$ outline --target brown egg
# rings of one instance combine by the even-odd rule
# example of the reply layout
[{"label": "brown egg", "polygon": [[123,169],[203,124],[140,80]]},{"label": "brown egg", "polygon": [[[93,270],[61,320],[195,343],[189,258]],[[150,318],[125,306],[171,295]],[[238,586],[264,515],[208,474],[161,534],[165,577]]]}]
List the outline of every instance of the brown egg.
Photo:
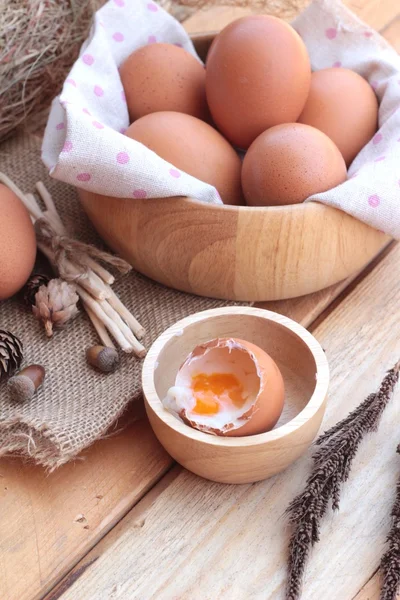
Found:
[{"label": "brown egg", "polygon": [[312,76],[309,96],[298,121],[312,126],[322,131],[332,139],[342,153],[347,165],[351,163],[357,155],[373,136],[378,127],[378,102],[374,91],[365,79],[353,71],[343,68],[330,68],[314,72]]},{"label": "brown egg", "polygon": [[347,176],[344,159],[335,144],[322,132],[310,126],[296,123],[290,123],[273,127],[262,134],[253,142],[245,157],[242,172],[242,181],[243,191],[248,205],[259,206],[286,205],[300,203],[310,196],[315,194],[324,192],[344,182]]},{"label": "brown egg", "polygon": [[270,430],[276,425],[283,410],[284,398],[284,383],[281,372],[275,362],[265,351],[253,344],[238,338],[220,338],[201,344],[194,349],[180,368],[175,380],[175,385],[167,391],[167,396],[163,400],[164,407],[192,427],[206,433],[223,436],[245,436],[259,434]]},{"label": "brown egg", "polygon": [[146,116],[134,122],[126,131],[127,136],[140,142],[177,168],[199,179],[216,187],[224,203],[235,205],[244,203],[241,188],[241,161],[232,147],[222,135],[208,124],[194,117],[185,114],[174,112],[157,112]]},{"label": "brown egg", "polygon": [[10,298],[23,287],[32,271],[36,256],[36,240],[33,226],[26,208],[16,195],[5,185],[0,184],[0,300]]},{"label": "brown egg", "polygon": [[238,148],[248,148],[255,138],[268,128],[281,123],[297,121],[308,96],[311,74],[310,63],[306,48],[300,37],[292,27],[283,21],[274,17],[258,15],[241,18],[226,27],[215,39],[208,54],[206,66],[206,90],[209,107],[215,123],[224,135]]},{"label": "brown egg", "polygon": [[127,58],[120,68],[120,75],[127,101],[131,121],[151,113],[161,111],[173,111],[185,113],[208,121],[210,117],[205,94],[205,70],[203,65],[187,51],[172,44],[156,43],[138,49]]}]

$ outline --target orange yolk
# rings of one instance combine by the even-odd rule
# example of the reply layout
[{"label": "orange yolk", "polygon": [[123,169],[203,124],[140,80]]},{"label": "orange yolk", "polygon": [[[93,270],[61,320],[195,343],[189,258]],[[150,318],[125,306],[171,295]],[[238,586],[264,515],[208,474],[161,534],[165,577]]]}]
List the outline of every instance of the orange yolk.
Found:
[{"label": "orange yolk", "polygon": [[241,407],[245,402],[243,395],[243,386],[235,375],[228,373],[220,373],[206,374],[200,373],[192,378],[192,388],[196,402],[193,412],[203,415],[207,415],[218,414],[221,404],[231,403],[234,407]]}]

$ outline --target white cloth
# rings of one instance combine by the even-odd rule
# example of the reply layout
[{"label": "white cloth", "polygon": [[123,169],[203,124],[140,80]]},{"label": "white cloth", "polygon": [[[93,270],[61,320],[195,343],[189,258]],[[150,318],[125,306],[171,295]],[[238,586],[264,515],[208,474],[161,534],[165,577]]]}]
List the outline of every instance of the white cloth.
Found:
[{"label": "white cloth", "polygon": [[[150,0],[109,0],[95,15],[91,32],[65,82],[61,94],[53,102],[43,142],[42,157],[52,176],[73,185],[106,195],[129,198],[190,196],[206,202],[221,203],[215,188],[179,170],[139,143],[122,135],[129,124],[128,112],[118,71],[119,65],[132,51],[148,43],[163,42],[178,44],[196,56],[192,43],[181,25],[171,16]],[[315,0],[292,24],[302,37],[309,51],[313,70],[340,65],[354,70],[366,78],[376,91],[380,103],[378,132],[359,154],[349,168],[349,180],[334,189],[309,198],[337,207],[396,238],[400,238],[400,57],[388,43],[336,0]]]}]

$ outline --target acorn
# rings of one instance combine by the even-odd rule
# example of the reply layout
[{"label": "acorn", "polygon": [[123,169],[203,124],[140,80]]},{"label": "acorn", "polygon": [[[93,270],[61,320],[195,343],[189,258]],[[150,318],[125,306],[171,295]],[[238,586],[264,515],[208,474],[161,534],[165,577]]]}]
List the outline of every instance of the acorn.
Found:
[{"label": "acorn", "polygon": [[119,361],[119,357],[118,352],[113,348],[99,345],[88,348],[86,355],[87,361],[91,366],[104,373],[109,373],[115,371],[118,365]]},{"label": "acorn", "polygon": [[33,364],[26,367],[8,380],[7,387],[10,398],[13,402],[23,403],[32,399],[37,390],[43,383],[45,376],[45,369],[40,365]]}]

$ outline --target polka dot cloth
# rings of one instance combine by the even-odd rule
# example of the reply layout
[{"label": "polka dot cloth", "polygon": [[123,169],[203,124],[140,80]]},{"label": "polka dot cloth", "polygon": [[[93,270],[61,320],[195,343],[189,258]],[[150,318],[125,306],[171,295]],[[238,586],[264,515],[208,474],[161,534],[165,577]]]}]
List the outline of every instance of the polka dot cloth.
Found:
[{"label": "polka dot cloth", "polygon": [[[196,56],[192,43],[181,25],[152,0],[109,0],[96,14],[92,31],[64,84],[61,94],[53,102],[43,145],[43,159],[53,177],[79,187],[103,194],[130,198],[132,202],[154,197],[189,196],[210,203],[220,203],[221,199],[216,189],[182,171],[179,166],[170,164],[142,145],[124,135],[130,123],[127,106],[118,71],[119,66],[131,52],[147,44],[165,42],[179,46]],[[308,198],[338,208],[395,237],[400,239],[400,109],[400,58],[379,35],[357,19],[349,10],[335,0],[316,0],[296,19],[294,26],[303,39],[309,52],[313,70],[335,66],[353,69],[369,81],[380,102],[379,129],[350,167],[348,180],[337,188]]]},{"label": "polka dot cloth", "polygon": [[116,157],[117,163],[124,165],[128,163],[129,161],[129,156],[127,152],[119,152]]},{"label": "polka dot cloth", "polygon": [[337,29],[332,27],[327,29],[326,28],[325,34],[328,39],[331,40],[335,39],[337,36]]},{"label": "polka dot cloth", "polygon": [[85,64],[89,66],[93,65],[94,61],[94,57],[92,55],[88,54],[84,54],[82,58],[82,59],[84,63]]},{"label": "polka dot cloth", "polygon": [[309,52],[313,71],[332,66],[349,68],[357,72],[367,79],[379,100],[379,129],[369,142],[362,150],[350,166],[347,181],[333,190],[313,196],[307,200],[319,201],[340,209],[367,223],[377,229],[383,231],[396,238],[400,238],[400,145],[397,141],[400,133],[400,92],[398,83],[400,71],[400,58],[381,36],[359,21],[347,8],[333,0],[317,0],[295,20],[293,25],[303,39]]}]

